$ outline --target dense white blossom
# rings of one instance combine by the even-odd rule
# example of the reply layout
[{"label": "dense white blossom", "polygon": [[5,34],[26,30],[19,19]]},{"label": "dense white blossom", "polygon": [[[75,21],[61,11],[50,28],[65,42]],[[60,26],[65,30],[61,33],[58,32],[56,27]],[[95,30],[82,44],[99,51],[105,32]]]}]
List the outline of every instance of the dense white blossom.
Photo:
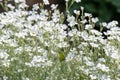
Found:
[{"label": "dense white blossom", "polygon": [[[118,22],[116,21],[108,22],[110,23],[103,22],[100,28],[103,29],[104,27],[108,29],[107,31],[99,31],[93,28],[95,27],[97,22],[98,22],[98,18],[93,18],[91,13],[87,13],[79,14],[83,12],[84,8],[85,7],[81,7],[81,10],[74,10],[75,16],[72,15],[68,13],[66,15],[62,13],[57,9],[58,5],[52,4],[51,7],[52,11],[50,11],[46,9],[41,9],[39,5],[35,4],[31,10],[26,10],[27,7],[25,3],[25,0],[15,0],[15,1],[18,5],[19,6],[15,7],[10,4],[6,5],[10,8],[10,11],[5,11],[7,12],[0,13],[0,77],[2,76],[4,80],[17,80],[21,79],[22,80],[40,80],[38,79],[45,80],[69,80],[67,79],[74,80],[80,80],[82,77],[82,80],[120,80],[120,63],[120,29],[118,26]],[[48,0],[44,0],[44,4],[46,5],[50,4]],[[76,2],[77,3],[82,1],[80,0],[75,0],[72,2]],[[66,0],[67,3],[70,0]],[[87,16],[90,19],[86,19]]]},{"label": "dense white blossom", "polygon": [[114,59],[119,60],[120,58],[119,52],[118,49],[113,46],[112,46],[108,44],[104,47],[105,53],[108,57],[109,56]]}]

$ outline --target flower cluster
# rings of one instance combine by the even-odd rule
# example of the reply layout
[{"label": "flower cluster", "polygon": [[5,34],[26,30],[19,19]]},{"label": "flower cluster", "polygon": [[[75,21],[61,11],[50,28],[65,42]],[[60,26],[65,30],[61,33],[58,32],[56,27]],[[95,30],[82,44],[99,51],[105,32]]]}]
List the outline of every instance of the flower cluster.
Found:
[{"label": "flower cluster", "polygon": [[[2,76],[4,80],[60,80],[115,80],[119,80],[120,78],[120,29],[117,25],[118,23],[117,21],[113,21],[109,23],[101,23],[102,25],[100,26],[101,30],[99,31],[93,28],[95,27],[97,22],[98,22],[98,18],[93,18],[91,13],[84,13],[84,10],[82,6],[80,11],[74,9],[75,16],[70,14],[69,12],[65,12],[68,14],[67,16],[62,13],[57,9],[57,5],[52,4],[51,7],[51,11],[42,8],[37,4],[33,5],[33,6],[32,10],[26,10],[27,6],[22,6],[20,5],[25,4],[24,0],[15,0],[15,1],[18,5],[18,7],[16,8],[9,5],[9,9],[11,6],[11,10],[6,12],[0,13],[0,76]],[[49,1],[48,0],[44,0],[44,4],[48,5]],[[106,32],[102,31],[101,31],[104,27],[108,29]],[[76,3],[81,2],[81,0],[75,0]],[[66,0],[67,3],[70,0]],[[108,38],[104,38],[105,35]]]}]

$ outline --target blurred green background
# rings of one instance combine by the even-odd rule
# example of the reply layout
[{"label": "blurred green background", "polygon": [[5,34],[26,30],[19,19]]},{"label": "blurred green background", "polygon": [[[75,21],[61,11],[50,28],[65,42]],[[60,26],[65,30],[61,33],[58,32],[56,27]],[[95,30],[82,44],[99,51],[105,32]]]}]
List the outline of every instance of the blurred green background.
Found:
[{"label": "blurred green background", "polygon": [[78,4],[79,3],[74,3],[72,7],[70,9],[72,13],[72,10],[76,9],[80,9],[80,6],[83,6],[85,8],[85,12],[92,13],[94,17],[98,17],[100,21],[101,22],[105,22],[103,21],[108,22],[113,20],[117,20],[120,24],[120,0],[82,0],[82,2]]}]

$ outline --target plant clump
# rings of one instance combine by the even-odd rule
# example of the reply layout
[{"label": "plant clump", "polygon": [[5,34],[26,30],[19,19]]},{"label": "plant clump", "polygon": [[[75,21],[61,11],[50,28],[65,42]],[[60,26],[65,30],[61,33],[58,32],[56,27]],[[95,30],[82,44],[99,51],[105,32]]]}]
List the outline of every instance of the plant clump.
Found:
[{"label": "plant clump", "polygon": [[[96,30],[95,27],[98,22],[98,18],[93,18],[91,13],[84,13],[84,8],[80,6],[80,10],[75,10],[73,11],[75,15],[71,15],[69,12],[69,9],[72,4],[75,3],[81,2],[81,0],[72,0],[71,4],[68,4],[70,0],[66,0],[66,10],[65,14],[61,12],[57,9],[57,5],[53,4],[51,6],[51,10],[43,9],[41,5],[37,4],[33,5],[32,10],[27,11],[27,6],[23,0],[13,0],[18,4],[15,6],[8,4],[8,8],[11,10],[1,13],[0,14],[0,76],[5,80],[119,80],[120,78],[120,28],[116,25],[118,25],[118,21],[114,21],[107,23],[105,22],[100,24],[100,31]],[[107,28],[107,31],[103,32],[103,28]],[[104,35],[108,38],[104,38],[103,34]],[[47,2],[42,3],[43,3],[47,4]],[[45,0],[43,1],[47,1],[49,0]]]}]

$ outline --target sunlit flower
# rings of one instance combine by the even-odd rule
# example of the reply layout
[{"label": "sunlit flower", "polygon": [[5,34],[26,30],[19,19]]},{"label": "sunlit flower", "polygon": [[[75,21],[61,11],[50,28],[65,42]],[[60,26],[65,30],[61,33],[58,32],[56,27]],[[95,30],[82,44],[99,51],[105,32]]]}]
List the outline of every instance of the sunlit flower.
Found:
[{"label": "sunlit flower", "polygon": [[49,3],[50,5],[49,0],[43,0],[43,1],[45,5],[49,5]]},{"label": "sunlit flower", "polygon": [[81,2],[81,0],[75,0],[76,4],[77,3]]}]

